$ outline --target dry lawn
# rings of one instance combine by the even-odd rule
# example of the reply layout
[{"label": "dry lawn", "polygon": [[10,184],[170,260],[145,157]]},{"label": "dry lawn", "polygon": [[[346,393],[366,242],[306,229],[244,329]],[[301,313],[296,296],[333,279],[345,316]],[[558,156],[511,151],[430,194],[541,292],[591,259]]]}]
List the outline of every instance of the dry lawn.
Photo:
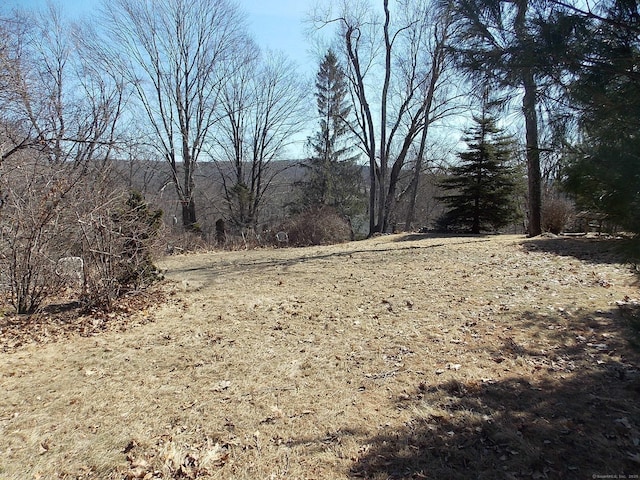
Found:
[{"label": "dry lawn", "polygon": [[640,380],[638,351],[631,346],[630,316],[615,303],[640,297],[631,265],[620,263],[615,241],[584,239],[526,239],[514,236],[484,237],[446,237],[393,235],[338,246],[215,253],[171,257],[163,260],[165,301],[132,314],[79,320],[67,335],[48,333],[61,331],[53,313],[30,321],[36,341],[24,341],[16,331],[25,319],[4,317],[0,376],[0,479],[104,478],[109,479],[348,479],[471,478],[494,479],[590,479],[602,475],[640,475]]}]

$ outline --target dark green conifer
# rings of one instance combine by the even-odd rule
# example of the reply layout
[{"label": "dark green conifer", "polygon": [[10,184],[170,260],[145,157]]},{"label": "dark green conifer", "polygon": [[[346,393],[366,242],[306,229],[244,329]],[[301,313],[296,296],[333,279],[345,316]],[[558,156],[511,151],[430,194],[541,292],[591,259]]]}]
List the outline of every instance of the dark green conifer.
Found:
[{"label": "dark green conifer", "polygon": [[438,221],[440,228],[456,231],[464,231],[477,234],[483,231],[494,231],[516,221],[518,210],[515,203],[516,179],[516,172],[511,164],[514,153],[513,139],[497,127],[495,118],[489,115],[485,108],[480,116],[474,116],[475,125],[467,131],[465,140],[469,149],[458,154],[460,163],[450,169],[450,174],[441,182],[441,187],[451,193],[440,198],[450,207]]}]

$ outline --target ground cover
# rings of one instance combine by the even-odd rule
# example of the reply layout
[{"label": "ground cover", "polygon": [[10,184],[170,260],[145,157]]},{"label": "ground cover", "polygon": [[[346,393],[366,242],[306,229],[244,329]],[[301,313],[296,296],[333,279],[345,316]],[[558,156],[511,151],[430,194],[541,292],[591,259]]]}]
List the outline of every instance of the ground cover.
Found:
[{"label": "ground cover", "polygon": [[483,478],[548,478],[579,479],[640,474],[640,380],[638,351],[632,344],[633,299],[640,298],[634,268],[621,260],[616,240],[496,236],[442,237],[423,235],[394,235],[334,246],[170,256],[159,263],[167,277],[159,289],[107,316],[76,317],[52,308],[30,322],[33,336],[23,334],[28,319],[5,316],[0,327],[0,478],[148,478],[326,479]]}]

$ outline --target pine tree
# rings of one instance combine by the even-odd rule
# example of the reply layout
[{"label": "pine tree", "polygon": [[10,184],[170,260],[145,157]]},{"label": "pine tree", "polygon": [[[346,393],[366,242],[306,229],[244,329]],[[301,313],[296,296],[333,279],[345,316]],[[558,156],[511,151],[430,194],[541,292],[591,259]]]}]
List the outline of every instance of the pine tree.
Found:
[{"label": "pine tree", "polygon": [[344,72],[333,51],[329,50],[322,62],[316,77],[316,89],[317,109],[319,117],[319,129],[313,136],[308,138],[308,144],[311,154],[305,166],[308,170],[306,178],[302,183],[302,202],[304,206],[331,206],[344,215],[351,216],[362,210],[365,200],[362,190],[362,180],[361,169],[356,162],[358,156],[354,155],[348,120],[352,108],[347,100],[348,90]]},{"label": "pine tree", "polygon": [[469,150],[459,153],[460,163],[450,169],[450,174],[439,186],[453,193],[439,198],[448,205],[449,209],[438,221],[439,226],[447,229],[467,231],[477,234],[483,231],[496,230],[509,224],[517,219],[517,211],[514,194],[516,190],[515,169],[509,164],[513,156],[513,140],[497,127],[495,119],[484,110],[481,116],[474,116],[475,126],[467,131],[465,140]]},{"label": "pine tree", "polygon": [[637,2],[613,1],[603,17],[595,20],[585,16],[588,35],[584,42],[584,47],[588,54],[589,61],[581,62],[569,90],[571,99],[578,112],[581,140],[577,150],[568,156],[563,174],[565,188],[574,195],[578,208],[607,215],[607,221],[635,234],[640,233],[640,138],[637,134],[640,130],[640,44],[640,7]]}]

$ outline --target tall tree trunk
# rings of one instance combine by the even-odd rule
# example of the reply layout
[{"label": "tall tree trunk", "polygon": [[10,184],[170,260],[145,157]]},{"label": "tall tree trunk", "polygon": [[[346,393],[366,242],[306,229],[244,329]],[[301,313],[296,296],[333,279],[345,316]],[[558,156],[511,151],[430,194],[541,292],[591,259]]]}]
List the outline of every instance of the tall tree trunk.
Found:
[{"label": "tall tree trunk", "polygon": [[420,182],[420,177],[424,162],[424,158],[431,119],[431,113],[435,94],[441,74],[443,73],[445,60],[447,53],[447,47],[449,21],[447,21],[443,29],[436,30],[434,37],[436,44],[432,57],[431,68],[431,76],[426,96],[424,115],[424,123],[418,152],[411,181],[407,191],[409,195],[409,203],[406,214],[405,223],[405,230],[410,231],[415,220],[415,212],[417,196]]},{"label": "tall tree trunk", "polygon": [[536,107],[536,84],[531,69],[526,69],[523,75],[524,94],[523,103],[523,111],[525,119],[526,135],[526,150],[528,181],[528,205],[529,209],[528,228],[528,234],[531,238],[542,234],[542,225],[541,212],[542,204],[540,155],[538,141],[538,125]]},{"label": "tall tree trunk", "polygon": [[[524,92],[522,109],[525,119],[526,141],[526,156],[527,160],[529,208],[528,235],[534,237],[542,234],[541,221],[541,178],[540,157],[538,139],[538,122],[536,109],[537,97],[537,86],[534,76],[533,61],[530,57],[531,52],[526,52],[532,44],[526,23],[526,17],[529,4],[529,0],[516,0],[517,9],[514,24],[515,33],[519,44],[523,52],[521,71],[521,79]],[[529,53],[529,58],[525,55]]]},{"label": "tall tree trunk", "polygon": [[403,161],[396,161],[392,167],[389,182],[389,186],[384,207],[384,222],[382,226],[382,232],[392,232],[395,230],[391,216],[394,209],[395,208],[397,184]]},{"label": "tall tree trunk", "polygon": [[419,127],[418,123],[424,104],[415,118],[414,117],[402,147],[391,169],[388,186],[387,195],[384,207],[384,216],[383,231],[393,230],[393,226],[390,222],[392,214],[395,208],[397,187],[401,172],[411,145]]},{"label": "tall tree trunk", "polygon": [[369,164],[369,179],[370,183],[369,200],[369,238],[375,233],[376,229],[376,218],[375,214],[376,206],[376,168],[375,155],[370,155]]},{"label": "tall tree trunk", "polygon": [[185,128],[182,134],[183,138],[183,142],[184,180],[184,198],[182,198],[182,206],[183,226],[186,231],[196,232],[199,230],[195,227],[197,223],[196,214],[196,210],[194,198],[195,184],[193,179],[194,171],[194,163],[189,151],[188,142],[188,130]]},{"label": "tall tree trunk", "polygon": [[387,192],[389,183],[388,180],[388,157],[389,153],[387,149],[387,105],[391,74],[391,60],[392,46],[389,32],[390,18],[390,13],[388,5],[388,0],[384,0],[385,21],[384,26],[385,60],[385,74],[381,97],[380,136],[380,156],[379,183],[378,214],[377,227],[379,232],[385,233],[388,227],[388,215]]},{"label": "tall tree trunk", "polygon": [[350,27],[345,31],[345,39],[349,61],[354,70],[355,78],[354,86],[356,90],[363,117],[362,132],[365,148],[369,158],[369,178],[370,182],[369,187],[369,238],[376,232],[376,229],[377,179],[376,148],[375,133],[373,122],[373,118],[369,104],[366,97],[363,73],[360,67],[360,63],[357,49],[353,44],[354,29]]}]

